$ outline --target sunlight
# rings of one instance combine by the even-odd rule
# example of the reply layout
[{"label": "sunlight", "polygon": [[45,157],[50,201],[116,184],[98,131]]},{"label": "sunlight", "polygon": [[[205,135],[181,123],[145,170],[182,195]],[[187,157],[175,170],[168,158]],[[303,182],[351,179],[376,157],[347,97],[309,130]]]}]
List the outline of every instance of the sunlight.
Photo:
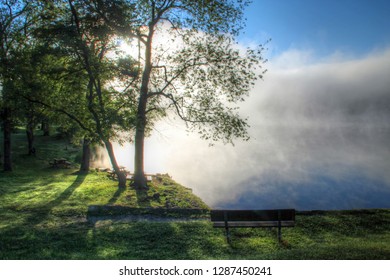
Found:
[{"label": "sunlight", "polygon": [[[173,137],[172,136],[175,132],[172,130],[168,132],[168,136],[158,135],[153,135],[152,137],[145,139],[145,173],[149,173],[153,174],[160,173],[168,173],[167,163],[173,159],[171,155],[175,149],[169,144]],[[113,143],[113,145],[117,162],[120,167],[125,167],[129,171],[134,172],[134,143],[125,143],[121,145],[117,143]],[[94,156],[92,164],[93,168],[112,168],[106,149],[102,147],[97,147]]]},{"label": "sunlight", "polygon": [[[183,46],[183,44],[180,39],[176,36],[176,32],[169,23],[163,23],[159,24],[156,28],[156,32],[153,39],[153,55],[156,60],[157,57],[157,61],[162,62],[162,57],[167,54],[175,51]],[[143,43],[136,39],[129,39],[117,38],[118,48],[123,56],[130,56],[136,60],[142,62],[144,56],[144,52],[145,48]],[[141,31],[145,34],[147,29]]]},{"label": "sunlight", "polygon": [[133,40],[131,41],[119,40],[119,48],[120,52],[122,52],[124,56],[130,56],[135,59],[136,59],[137,61],[141,54],[140,55],[140,51],[142,51],[141,47],[138,41]]}]

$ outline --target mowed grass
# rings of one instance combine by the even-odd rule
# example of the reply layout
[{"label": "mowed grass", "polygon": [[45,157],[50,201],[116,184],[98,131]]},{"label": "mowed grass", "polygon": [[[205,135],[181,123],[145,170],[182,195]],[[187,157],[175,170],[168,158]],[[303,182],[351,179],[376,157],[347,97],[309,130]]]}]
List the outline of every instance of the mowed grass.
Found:
[{"label": "mowed grass", "polygon": [[88,207],[92,205],[118,205],[136,208],[157,209],[163,213],[168,208],[199,208],[207,211],[208,207],[188,189],[176,183],[168,177],[152,182],[147,192],[140,192],[128,187],[124,190],[118,190],[117,182],[107,177],[106,173],[93,171],[88,174],[77,174],[77,163],[72,169],[54,169],[49,167],[48,161],[55,157],[64,157],[73,162],[79,157],[79,149],[56,137],[37,136],[37,157],[29,157],[25,155],[25,136],[22,132],[14,135],[14,152],[15,170],[11,173],[0,172],[0,259],[390,259],[390,210],[367,210],[345,211],[311,212],[297,214],[295,227],[282,229],[283,239],[282,245],[278,243],[275,229],[232,229],[231,244],[227,244],[223,229],[214,229],[209,219],[168,222],[164,221],[148,221],[126,222],[113,216],[91,222],[88,218]]}]

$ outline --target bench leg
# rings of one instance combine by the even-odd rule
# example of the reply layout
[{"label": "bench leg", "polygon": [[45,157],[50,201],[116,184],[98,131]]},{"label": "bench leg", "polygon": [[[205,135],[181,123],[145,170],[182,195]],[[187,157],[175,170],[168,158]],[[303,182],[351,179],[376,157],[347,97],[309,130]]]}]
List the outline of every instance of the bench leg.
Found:
[{"label": "bench leg", "polygon": [[280,244],[281,242],[281,212],[279,209],[278,214],[278,240]]},{"label": "bench leg", "polygon": [[227,212],[224,212],[224,216],[225,228],[227,241],[230,245],[230,234],[229,230],[228,221]]},{"label": "bench leg", "polygon": [[226,232],[226,239],[229,244],[230,244],[230,235],[229,228],[227,227],[225,228]]}]

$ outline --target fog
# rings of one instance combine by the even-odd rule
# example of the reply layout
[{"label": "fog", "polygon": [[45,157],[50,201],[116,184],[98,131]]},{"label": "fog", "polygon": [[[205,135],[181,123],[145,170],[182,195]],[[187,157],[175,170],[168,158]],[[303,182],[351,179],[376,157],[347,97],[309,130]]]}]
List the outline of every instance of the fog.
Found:
[{"label": "fog", "polygon": [[[258,82],[246,102],[241,104],[242,114],[249,117],[251,139],[247,142],[237,141],[235,146],[219,144],[210,147],[208,142],[198,139],[196,134],[187,133],[184,127],[172,119],[158,125],[153,135],[146,143],[146,172],[157,173],[169,173],[178,182],[192,189],[212,208],[283,208],[292,207],[300,210],[327,209],[390,208],[390,50],[373,53],[365,58],[347,59],[345,55],[338,54],[322,60],[314,60],[308,52],[290,51],[273,58],[268,66],[269,70],[263,81]],[[126,148],[117,148],[120,163],[132,169],[133,149],[129,144]]]}]

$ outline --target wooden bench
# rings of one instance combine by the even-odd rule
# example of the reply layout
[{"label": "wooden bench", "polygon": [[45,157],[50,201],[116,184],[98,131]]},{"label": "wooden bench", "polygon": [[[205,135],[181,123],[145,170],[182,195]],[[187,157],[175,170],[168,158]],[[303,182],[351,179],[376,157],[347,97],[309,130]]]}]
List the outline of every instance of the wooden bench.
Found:
[{"label": "wooden bench", "polygon": [[249,227],[253,228],[258,227],[278,227],[278,239],[281,243],[281,227],[293,227],[295,224],[295,209],[277,209],[275,210],[211,210],[210,214],[211,216],[211,220],[213,223],[213,227],[218,228],[225,228],[226,234],[227,242],[230,243],[230,237],[229,228],[245,228]]}]

